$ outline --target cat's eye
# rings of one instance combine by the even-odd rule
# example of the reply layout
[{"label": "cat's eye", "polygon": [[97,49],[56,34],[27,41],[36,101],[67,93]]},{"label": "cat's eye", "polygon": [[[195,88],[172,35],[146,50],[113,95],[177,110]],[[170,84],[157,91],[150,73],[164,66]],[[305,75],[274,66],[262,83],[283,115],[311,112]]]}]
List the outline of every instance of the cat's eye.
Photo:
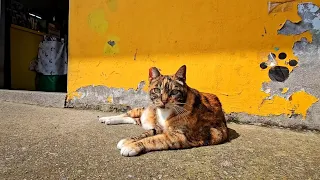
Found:
[{"label": "cat's eye", "polygon": [[172,90],[170,93],[170,95],[177,95],[181,92],[177,90],[176,90]]},{"label": "cat's eye", "polygon": [[154,88],[153,91],[155,93],[160,93],[162,91],[158,88]]}]

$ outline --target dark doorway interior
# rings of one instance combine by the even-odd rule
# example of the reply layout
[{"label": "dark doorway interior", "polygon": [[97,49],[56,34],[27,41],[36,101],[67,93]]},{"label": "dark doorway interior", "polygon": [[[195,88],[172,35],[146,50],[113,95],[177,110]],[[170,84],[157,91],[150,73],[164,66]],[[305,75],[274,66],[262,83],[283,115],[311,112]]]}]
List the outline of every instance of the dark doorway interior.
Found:
[{"label": "dark doorway interior", "polygon": [[66,92],[67,88],[67,53],[69,2],[68,0],[0,0],[1,4],[0,49],[0,88],[19,90],[29,90],[57,92]]},{"label": "dark doorway interior", "polygon": [[8,0],[0,0],[0,88],[9,88],[10,86],[10,70],[9,72],[10,66],[9,67],[10,63],[9,61],[6,61],[6,59],[10,59],[9,53],[5,53],[10,51],[9,46],[9,42],[10,40],[7,35],[9,30],[8,26],[8,22],[6,16],[6,7],[8,3]]},{"label": "dark doorway interior", "polygon": [[4,68],[5,50],[5,16],[5,2],[4,0],[0,0],[0,88],[4,88]]}]

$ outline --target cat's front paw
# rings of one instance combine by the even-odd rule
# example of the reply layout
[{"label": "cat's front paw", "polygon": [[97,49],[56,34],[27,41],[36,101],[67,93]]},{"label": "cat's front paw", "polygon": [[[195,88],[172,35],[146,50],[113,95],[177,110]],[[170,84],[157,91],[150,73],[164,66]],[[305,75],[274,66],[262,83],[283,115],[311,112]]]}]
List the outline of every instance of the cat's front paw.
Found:
[{"label": "cat's front paw", "polygon": [[100,117],[99,120],[99,122],[104,123],[108,125],[113,124],[113,117]]},{"label": "cat's front paw", "polygon": [[119,149],[123,149],[121,148],[125,145],[127,145],[134,142],[134,140],[129,138],[125,138],[125,139],[120,140],[117,145],[118,150]]},{"label": "cat's front paw", "polygon": [[143,148],[142,146],[137,144],[138,143],[130,143],[132,144],[127,144],[122,147],[120,152],[122,156],[130,157],[138,155],[142,153],[143,152]]}]

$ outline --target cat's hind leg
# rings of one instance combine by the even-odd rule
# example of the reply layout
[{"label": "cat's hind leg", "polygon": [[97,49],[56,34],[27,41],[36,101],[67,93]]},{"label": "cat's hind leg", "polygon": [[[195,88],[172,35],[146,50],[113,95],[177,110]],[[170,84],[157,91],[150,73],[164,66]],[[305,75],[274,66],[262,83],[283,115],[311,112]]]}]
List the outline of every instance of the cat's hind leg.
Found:
[{"label": "cat's hind leg", "polygon": [[223,127],[211,128],[210,129],[210,140],[209,145],[214,145],[219,144],[223,142],[228,139],[228,131],[227,127],[221,126]]},{"label": "cat's hind leg", "polygon": [[119,115],[116,116],[100,117],[99,120],[101,123],[104,123],[108,125],[126,124],[135,124],[140,125],[140,119],[141,115],[144,110],[144,108],[134,108],[126,113]]}]

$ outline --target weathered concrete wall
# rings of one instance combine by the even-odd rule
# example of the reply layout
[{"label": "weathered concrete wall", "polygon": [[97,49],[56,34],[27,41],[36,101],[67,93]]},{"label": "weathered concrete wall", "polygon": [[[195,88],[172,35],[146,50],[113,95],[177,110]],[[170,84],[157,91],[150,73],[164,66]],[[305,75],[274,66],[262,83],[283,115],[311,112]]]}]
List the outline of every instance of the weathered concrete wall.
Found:
[{"label": "weathered concrete wall", "polygon": [[[320,74],[318,70],[320,67],[320,11],[319,7],[312,3],[302,3],[298,5],[298,13],[302,20],[298,22],[294,22],[287,20],[282,28],[278,30],[279,35],[291,36],[298,35],[305,32],[310,32],[312,35],[312,41],[308,42],[307,38],[302,38],[294,43],[293,48],[294,55],[299,59],[294,64],[290,64],[291,59],[284,59],[288,62],[287,66],[293,65],[298,62],[299,66],[295,68],[284,82],[277,82],[273,81],[263,84],[263,90],[270,92],[269,100],[277,96],[282,97],[286,99],[290,99],[294,93],[304,91],[316,97],[320,97]],[[278,124],[286,126],[300,126],[311,127],[319,129],[320,119],[320,103],[315,103],[308,109],[305,121],[300,121],[299,114],[295,114],[295,110],[302,106],[307,99],[301,99],[300,105],[290,109],[293,112],[287,117],[277,118],[277,121],[273,120],[277,117],[269,118],[263,118],[264,122],[267,121],[272,124]],[[246,118],[248,119],[252,121],[252,118]]]},{"label": "weathered concrete wall", "polygon": [[136,90],[130,89],[126,90],[122,88],[111,88],[104,86],[88,86],[80,88],[76,92],[82,95],[74,98],[68,102],[66,106],[71,107],[89,109],[95,109],[109,112],[110,111],[126,111],[133,107],[146,107],[149,103],[149,98],[146,92],[141,89],[145,86],[145,82],[140,82]]},{"label": "weathered concrete wall", "polygon": [[[210,0],[196,1],[170,0],[156,1],[112,0],[78,1],[72,0],[70,7],[70,51],[68,86],[68,107],[86,107],[107,110],[119,109],[124,110],[128,107],[147,105],[149,101],[146,92],[147,86],[142,87],[143,82],[147,82],[148,69],[152,66],[160,68],[164,74],[173,73],[184,63],[188,66],[187,83],[198,90],[217,94],[222,101],[225,112],[231,114],[241,121],[250,122],[260,122],[288,126],[304,126],[310,128],[320,129],[320,105],[318,101],[320,89],[320,77],[316,70],[320,67],[319,56],[319,27],[320,15],[319,6],[320,2],[315,0],[311,2],[291,0],[263,1],[249,0],[245,2],[237,1],[216,1]],[[107,105],[107,109],[101,108],[103,104]],[[134,90],[138,83],[140,87]]]}]

